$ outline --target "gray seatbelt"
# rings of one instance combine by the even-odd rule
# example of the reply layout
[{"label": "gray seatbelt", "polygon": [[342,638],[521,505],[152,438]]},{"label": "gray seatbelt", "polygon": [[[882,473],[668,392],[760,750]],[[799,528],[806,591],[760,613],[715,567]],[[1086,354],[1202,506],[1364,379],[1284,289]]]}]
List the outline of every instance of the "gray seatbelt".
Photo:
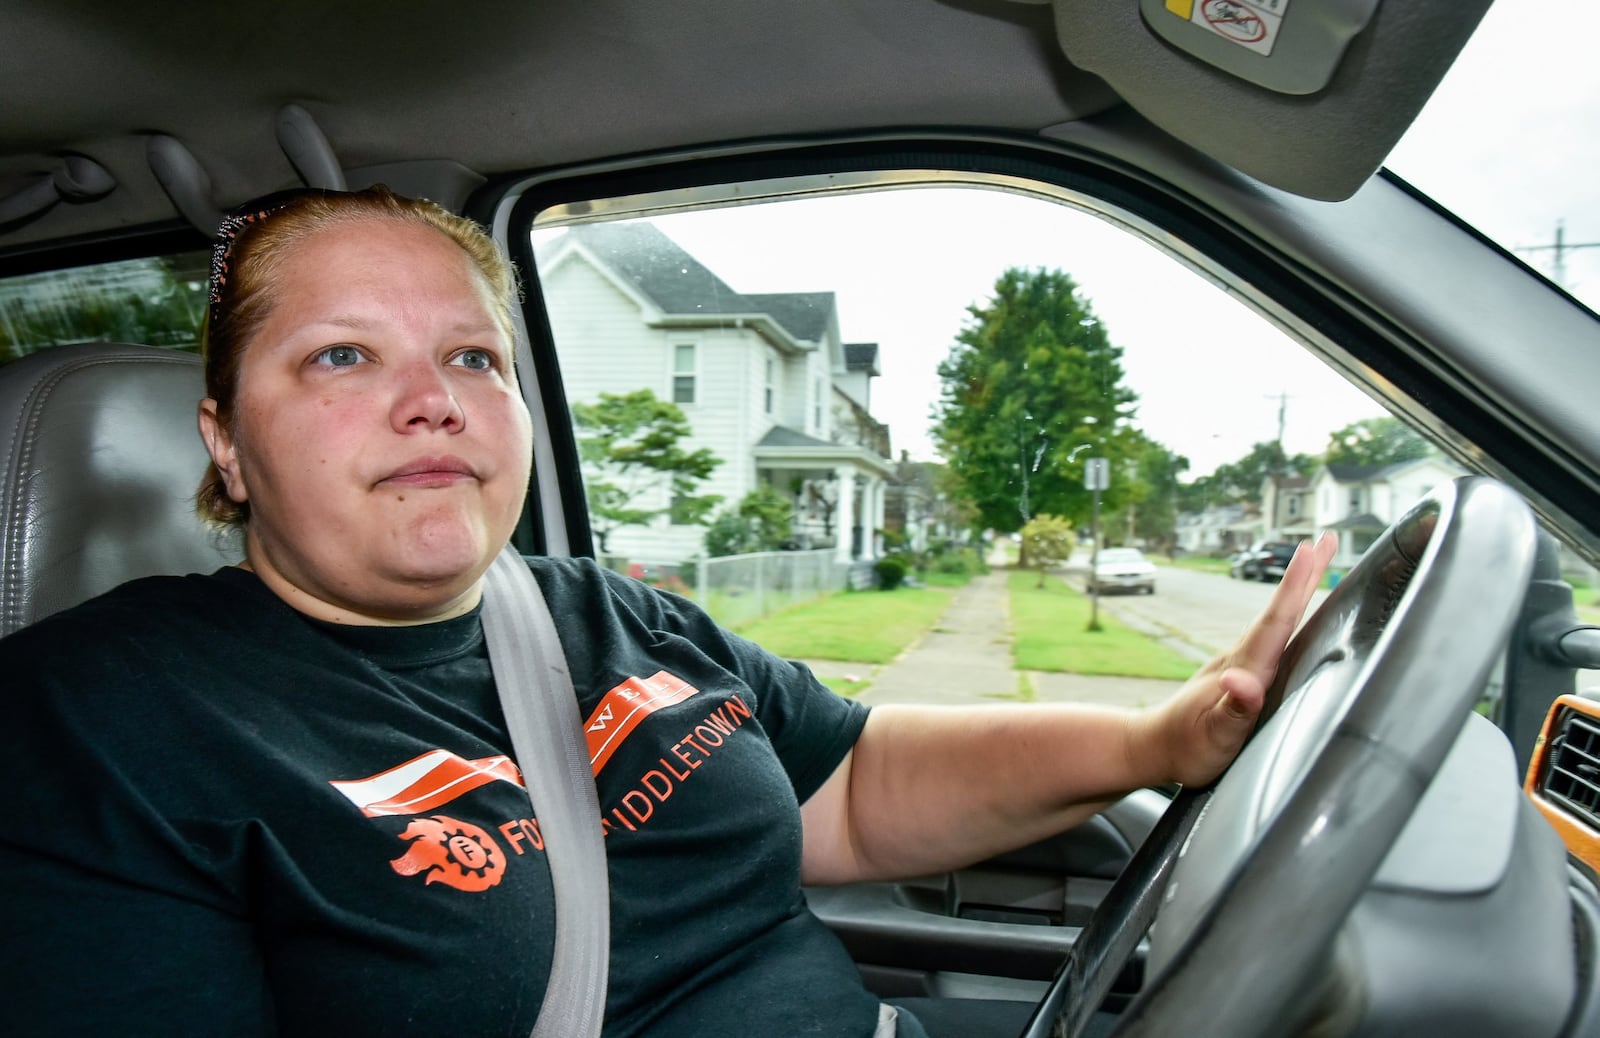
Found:
[{"label": "gray seatbelt", "polygon": [[492,667],[517,762],[536,812],[551,875],[555,906],[554,954],[543,1003],[531,1038],[597,1038],[601,1033],[607,983],[609,930],[608,882],[599,804],[571,677],[547,603],[525,560],[510,544],[497,557],[486,574],[481,619]]}]

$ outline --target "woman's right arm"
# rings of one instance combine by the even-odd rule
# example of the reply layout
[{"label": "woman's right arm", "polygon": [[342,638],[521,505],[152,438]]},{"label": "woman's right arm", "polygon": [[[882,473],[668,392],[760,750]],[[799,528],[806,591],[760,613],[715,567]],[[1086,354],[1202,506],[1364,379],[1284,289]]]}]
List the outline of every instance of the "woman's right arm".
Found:
[{"label": "woman's right arm", "polygon": [[61,862],[0,838],[0,1035],[164,1035],[173,1038],[190,1035],[275,1035],[272,1005],[250,923],[205,905],[136,886],[95,870],[93,862]]},{"label": "woman's right arm", "polygon": [[264,1036],[276,1034],[271,1001],[250,923],[209,906],[140,887],[96,870],[94,862],[63,862],[20,847],[0,838],[0,1035],[63,1035]]}]

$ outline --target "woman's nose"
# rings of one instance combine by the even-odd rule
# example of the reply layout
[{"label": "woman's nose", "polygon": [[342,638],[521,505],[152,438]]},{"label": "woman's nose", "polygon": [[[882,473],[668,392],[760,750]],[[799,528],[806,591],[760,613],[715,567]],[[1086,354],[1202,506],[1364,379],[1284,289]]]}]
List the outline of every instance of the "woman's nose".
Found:
[{"label": "woman's nose", "polygon": [[464,425],[465,417],[445,373],[432,363],[409,365],[397,375],[400,383],[391,412],[392,424],[397,432],[410,432],[422,429],[441,429],[447,431],[459,431]]}]

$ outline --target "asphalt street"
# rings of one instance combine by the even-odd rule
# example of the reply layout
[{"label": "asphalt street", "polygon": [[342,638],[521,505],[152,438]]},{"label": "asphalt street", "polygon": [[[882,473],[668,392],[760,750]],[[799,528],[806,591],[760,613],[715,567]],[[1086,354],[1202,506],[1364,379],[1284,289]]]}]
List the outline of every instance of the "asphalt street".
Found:
[{"label": "asphalt street", "polygon": [[[1254,618],[1265,608],[1276,584],[1232,579],[1226,576],[1167,566],[1160,567],[1154,595],[1104,595],[1100,600],[1102,608],[1135,627],[1192,649],[1190,655],[1208,656],[1232,645]],[[1313,610],[1329,593],[1321,589],[1314,594]]]}]

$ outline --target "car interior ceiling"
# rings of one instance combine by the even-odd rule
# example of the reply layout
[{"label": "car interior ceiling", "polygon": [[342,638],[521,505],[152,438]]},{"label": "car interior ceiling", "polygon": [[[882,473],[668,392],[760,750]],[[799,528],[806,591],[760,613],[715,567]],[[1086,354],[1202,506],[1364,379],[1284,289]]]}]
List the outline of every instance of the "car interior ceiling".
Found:
[{"label": "car interior ceiling", "polygon": [[[23,1],[8,16],[27,28],[0,39],[0,81],[10,102],[0,117],[0,200],[47,195],[41,177],[64,187],[66,203],[5,227],[0,248],[168,221],[174,208],[150,167],[150,140],[157,135],[183,142],[203,170],[217,208],[296,181],[272,131],[281,109],[291,101],[309,109],[351,171],[438,155],[484,176],[713,141],[884,126],[975,125],[1036,135],[1126,103],[1163,130],[1261,180],[1312,198],[1345,198],[1372,173],[1427,98],[1488,3],[1379,5],[1375,30],[1358,36],[1335,81],[1312,97],[1265,92],[1171,49],[1139,27],[1136,5],[988,0],[856,0],[755,9],[733,0],[663,8],[612,0],[573,9],[547,5],[487,4],[443,18],[373,26],[365,12],[292,3],[267,9],[244,5],[197,9],[169,1],[132,10],[116,4]],[[114,187],[70,176],[67,156],[91,156]],[[789,38],[820,38],[831,43],[821,68],[787,46]],[[60,68],[96,68],[61,90]],[[458,118],[462,109],[495,113],[491,123]],[[614,68],[649,69],[650,75],[615,78]],[[1435,41],[1421,52],[1409,40]]]}]

